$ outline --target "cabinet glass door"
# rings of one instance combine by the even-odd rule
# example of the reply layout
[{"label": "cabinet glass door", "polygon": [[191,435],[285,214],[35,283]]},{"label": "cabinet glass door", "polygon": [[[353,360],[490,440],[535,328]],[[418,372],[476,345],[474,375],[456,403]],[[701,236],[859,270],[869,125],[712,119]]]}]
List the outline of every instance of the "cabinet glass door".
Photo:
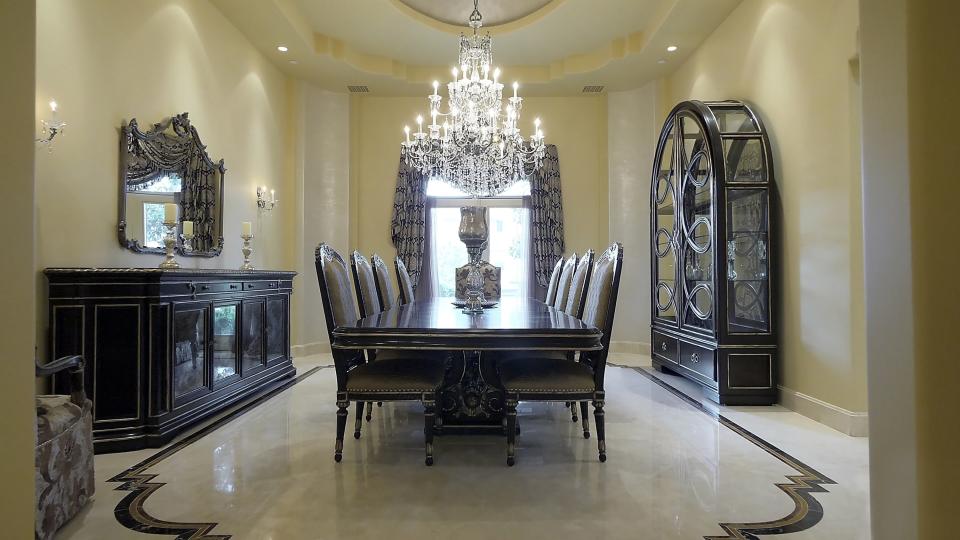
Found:
[{"label": "cabinet glass door", "polygon": [[264,313],[265,305],[263,300],[258,301],[244,301],[242,308],[242,345],[243,349],[242,356],[242,368],[244,377],[265,363],[264,350]]},{"label": "cabinet glass door", "polygon": [[285,322],[288,320],[287,313],[287,304],[284,297],[276,296],[268,298],[266,305],[266,348],[267,362],[269,362],[288,357],[287,334],[287,330]]},{"label": "cabinet glass door", "polygon": [[714,204],[712,193],[715,182],[710,150],[704,129],[692,115],[682,113],[679,117],[680,122],[678,168],[680,172],[679,189],[681,203],[679,216],[682,286],[682,326],[711,331],[715,329],[713,271],[714,248],[713,241],[713,226]]},{"label": "cabinet glass door", "polygon": [[213,381],[214,385],[239,373],[238,368],[238,307],[235,303],[230,305],[218,305],[213,308]]},{"label": "cabinet glass door", "polygon": [[173,391],[175,401],[198,390],[206,390],[207,382],[207,320],[209,309],[205,306],[199,306],[195,307],[178,305],[175,310],[173,320],[174,327],[173,334],[174,341],[173,370]]},{"label": "cabinet glass door", "polygon": [[728,312],[728,333],[768,333],[770,329],[770,307],[768,255],[769,243],[768,198],[766,189],[728,189],[727,194],[728,217],[727,224],[727,288],[729,301]]},{"label": "cabinet glass door", "polygon": [[654,238],[655,249],[654,270],[657,281],[654,296],[656,317],[674,324],[677,322],[676,297],[677,262],[676,241],[676,199],[675,148],[674,141],[676,130],[675,124],[669,132],[660,151],[658,170],[654,188],[655,225]]}]

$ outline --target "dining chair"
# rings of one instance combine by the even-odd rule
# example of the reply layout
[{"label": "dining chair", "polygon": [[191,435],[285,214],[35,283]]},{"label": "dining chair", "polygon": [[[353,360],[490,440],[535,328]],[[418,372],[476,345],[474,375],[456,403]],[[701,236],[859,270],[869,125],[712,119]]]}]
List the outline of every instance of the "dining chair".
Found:
[{"label": "dining chair", "polygon": [[405,265],[399,256],[395,258],[395,265],[397,278],[397,282],[399,286],[400,304],[407,304],[413,302],[415,297],[412,279]]},{"label": "dining chair", "polygon": [[564,258],[561,256],[555,264],[548,283],[548,286],[544,302],[549,305],[553,305],[557,292],[557,287],[564,262]]},{"label": "dining chair", "polygon": [[[351,266],[358,304],[360,309],[360,318],[383,312],[377,290],[376,281],[372,265],[359,251],[354,250],[351,256]],[[355,434],[359,433],[361,426],[362,404],[358,404]],[[366,420],[370,421],[372,417],[372,403],[366,403]],[[367,350],[366,353],[368,361],[375,361],[377,352],[373,350]],[[382,406],[382,401],[377,404]]]},{"label": "dining chair", "polygon": [[[581,319],[586,300],[589,282],[591,275],[594,257],[594,252],[591,248],[578,261],[568,289],[567,301],[562,311],[571,316]],[[584,438],[589,438],[589,424],[586,402],[581,402],[580,408],[583,421]],[[577,423],[578,419],[576,403],[569,403],[572,421]],[[570,360],[576,360],[575,353],[566,353]]]},{"label": "dining chair", "polygon": [[557,309],[563,310],[566,306],[567,299],[569,292],[570,282],[575,271],[578,258],[575,252],[564,262],[558,282],[556,295],[554,301],[551,305]]},{"label": "dining chair", "polygon": [[[355,401],[361,408],[363,403],[375,401],[420,401],[424,407],[425,464],[433,465],[433,437],[437,402],[444,373],[443,361],[429,357],[421,357],[413,351],[404,358],[396,357],[368,362],[362,351],[333,348],[332,352],[337,382],[337,428],[335,450],[335,461],[342,461],[343,440],[350,403]],[[353,295],[350,290],[350,278],[347,266],[340,254],[323,242],[315,251],[315,261],[329,339],[333,342],[333,330],[339,326],[354,323],[357,319],[357,311]],[[359,425],[353,437],[360,438]]]},{"label": "dining chair", "polygon": [[597,327],[602,331],[601,349],[596,351],[584,351],[576,362],[560,359],[532,355],[528,357],[504,360],[498,364],[500,379],[505,392],[507,447],[507,465],[512,466],[515,462],[517,406],[519,401],[592,401],[598,441],[599,461],[606,462],[604,411],[605,396],[604,389],[604,375],[615,311],[622,267],[623,249],[621,243],[615,243],[598,256],[593,266],[582,318],[584,323]]},{"label": "dining chair", "polygon": [[390,276],[390,272],[386,263],[379,255],[373,254],[371,258],[377,294],[382,310],[387,310],[399,305],[399,295],[395,286]]}]

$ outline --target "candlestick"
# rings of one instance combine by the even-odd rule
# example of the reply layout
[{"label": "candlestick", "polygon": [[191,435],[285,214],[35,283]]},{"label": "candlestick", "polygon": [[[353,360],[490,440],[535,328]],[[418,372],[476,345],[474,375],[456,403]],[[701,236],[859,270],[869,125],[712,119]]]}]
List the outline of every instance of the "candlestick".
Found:
[{"label": "candlestick", "polygon": [[436,81],[433,81],[434,94],[432,95],[437,96],[438,94],[438,92],[439,82],[435,80]]},{"label": "candlestick", "polygon": [[194,221],[184,221],[182,224],[182,232],[181,236],[182,240],[182,250],[184,254],[190,254],[193,250],[193,240],[195,236],[194,231]]},{"label": "candlestick", "polygon": [[[252,253],[251,241],[253,236],[249,231],[245,231],[241,236],[243,240],[242,252],[244,256],[244,263],[240,266],[240,270],[246,271],[255,270],[254,266],[250,263],[250,257]],[[245,224],[249,224],[249,222],[244,222]]]},{"label": "candlestick", "polygon": [[177,205],[173,203],[166,203],[164,206],[164,223],[169,222],[176,223],[177,219]]},{"label": "candlestick", "polygon": [[405,126],[404,129],[406,140],[407,143],[410,143],[410,130],[409,126]]},{"label": "candlestick", "polygon": [[[166,230],[163,240],[165,251],[165,259],[158,267],[162,269],[177,269],[181,266],[175,261],[176,229],[177,223],[175,210],[172,219],[165,219],[163,224]],[[175,205],[169,204],[167,206],[173,206],[175,209]],[[169,211],[165,212],[169,217]]]},{"label": "candlestick", "polygon": [[242,225],[242,232],[241,236],[251,236],[252,238],[252,223],[248,221],[244,221],[241,225]]},{"label": "candlestick", "polygon": [[513,85],[513,97],[516,98],[519,85],[518,82],[514,82]]},{"label": "candlestick", "polygon": [[194,221],[183,221],[182,224],[183,234],[192,236],[194,232]]}]

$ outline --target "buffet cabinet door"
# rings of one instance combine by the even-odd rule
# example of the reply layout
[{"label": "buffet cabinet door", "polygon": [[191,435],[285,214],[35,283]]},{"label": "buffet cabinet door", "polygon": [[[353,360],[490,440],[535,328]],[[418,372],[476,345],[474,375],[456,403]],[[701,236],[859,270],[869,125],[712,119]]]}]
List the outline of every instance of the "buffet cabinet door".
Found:
[{"label": "buffet cabinet door", "polygon": [[172,387],[174,405],[175,409],[209,393],[210,389],[209,362],[209,326],[211,305],[207,303],[174,303],[173,324]]},{"label": "buffet cabinet door", "polygon": [[268,364],[277,361],[284,360],[289,357],[288,324],[289,316],[288,295],[275,295],[267,298],[266,303],[266,360]]},{"label": "buffet cabinet door", "polygon": [[211,382],[211,389],[220,388],[240,378],[239,351],[240,342],[239,337],[240,305],[237,301],[232,303],[214,304],[212,308],[212,314],[211,357],[212,361]]},{"label": "buffet cabinet door", "polygon": [[265,317],[266,303],[263,298],[252,300],[245,300],[242,305],[241,323],[242,327],[241,337],[242,351],[242,376],[246,377],[259,371],[266,363],[265,328]]}]

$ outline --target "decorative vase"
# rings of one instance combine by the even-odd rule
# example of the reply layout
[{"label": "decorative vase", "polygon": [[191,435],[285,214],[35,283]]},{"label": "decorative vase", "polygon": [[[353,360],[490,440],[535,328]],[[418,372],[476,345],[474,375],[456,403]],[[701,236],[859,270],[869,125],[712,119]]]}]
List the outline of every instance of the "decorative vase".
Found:
[{"label": "decorative vase", "polygon": [[487,214],[487,207],[471,206],[469,207],[461,207],[461,221],[459,229],[459,237],[467,249],[470,267],[468,273],[466,287],[466,296],[467,308],[463,311],[473,313],[483,312],[484,295],[483,290],[483,278],[480,271],[480,262],[483,251],[487,245],[489,232]]}]

